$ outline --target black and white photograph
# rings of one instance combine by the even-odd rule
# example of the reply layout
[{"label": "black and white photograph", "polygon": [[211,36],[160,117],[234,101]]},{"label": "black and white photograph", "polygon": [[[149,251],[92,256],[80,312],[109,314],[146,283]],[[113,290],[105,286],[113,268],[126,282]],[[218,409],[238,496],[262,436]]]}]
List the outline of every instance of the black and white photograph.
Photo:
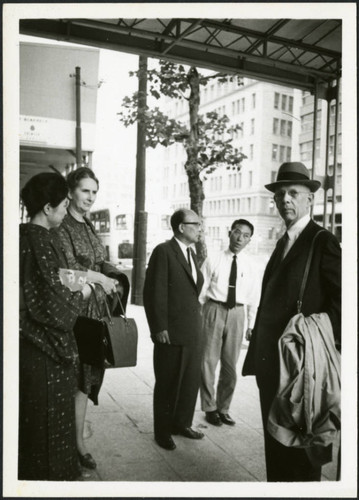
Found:
[{"label": "black and white photograph", "polygon": [[3,257],[3,497],[217,497],[237,498],[266,497],[357,498],[357,59],[356,4],[351,2],[267,3],[62,3],[3,3]]}]

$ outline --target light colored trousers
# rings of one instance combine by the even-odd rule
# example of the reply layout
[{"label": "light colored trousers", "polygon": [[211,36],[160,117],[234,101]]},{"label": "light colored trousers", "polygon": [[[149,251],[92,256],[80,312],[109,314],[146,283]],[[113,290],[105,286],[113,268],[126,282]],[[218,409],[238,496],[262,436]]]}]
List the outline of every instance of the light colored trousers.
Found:
[{"label": "light colored trousers", "polygon": [[[236,305],[233,309],[228,309],[224,306],[211,301],[204,303],[203,312],[203,332],[205,345],[202,366],[201,385],[200,390],[202,410],[206,412],[217,410],[222,413],[228,413],[237,380],[236,366],[238,361],[243,337],[245,313],[243,305]],[[214,389],[216,368],[220,360],[220,370],[216,394]]]}]

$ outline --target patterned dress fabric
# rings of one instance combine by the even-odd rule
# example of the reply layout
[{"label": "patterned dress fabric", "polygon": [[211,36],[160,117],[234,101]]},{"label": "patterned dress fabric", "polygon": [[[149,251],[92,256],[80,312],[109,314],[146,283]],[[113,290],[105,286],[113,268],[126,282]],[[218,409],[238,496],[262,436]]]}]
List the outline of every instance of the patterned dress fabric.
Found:
[{"label": "patterned dress fabric", "polygon": [[[80,270],[90,270],[103,273],[107,276],[117,279],[124,288],[124,295],[122,301],[123,307],[126,307],[127,300],[129,289],[129,283],[127,277],[122,273],[118,271],[116,267],[105,261],[106,253],[101,241],[97,235],[91,222],[85,218],[84,222],[77,221],[69,212],[65,217],[60,227],[55,229],[54,232],[58,238],[58,244],[66,258],[66,267],[69,269]],[[98,396],[102,383],[104,375],[104,369],[80,363],[80,368],[79,387],[82,392],[88,395],[96,406],[98,403]],[[82,316],[98,319],[99,314],[94,300],[92,296],[89,301],[85,304],[81,312]],[[100,311],[101,316],[105,314],[105,305],[106,295],[103,289],[100,285],[95,285],[95,292]],[[119,313],[115,309],[114,314]]]},{"label": "patterned dress fabric", "polygon": [[59,280],[58,269],[64,265],[61,255],[54,245],[49,231],[41,226],[23,223],[20,227],[20,346],[19,369],[19,450],[18,479],[23,480],[75,480],[80,474],[77,456],[75,422],[75,401],[74,396],[77,389],[78,363],[77,349],[72,330],[77,317],[82,307],[83,300],[81,292],[70,292]]}]

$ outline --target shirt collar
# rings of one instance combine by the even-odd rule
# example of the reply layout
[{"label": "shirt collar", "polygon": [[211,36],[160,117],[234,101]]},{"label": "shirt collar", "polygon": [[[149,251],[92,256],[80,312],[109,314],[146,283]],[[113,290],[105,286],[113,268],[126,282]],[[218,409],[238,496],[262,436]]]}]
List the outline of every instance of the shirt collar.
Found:
[{"label": "shirt collar", "polygon": [[181,241],[175,237],[174,237],[177,242],[179,245],[183,253],[186,255],[187,249],[188,248],[192,248],[193,250],[193,248],[192,244],[188,246],[187,246]]},{"label": "shirt collar", "polygon": [[290,240],[297,238],[301,232],[302,232],[309,222],[310,220],[310,215],[306,214],[288,229],[287,232],[288,236]]},{"label": "shirt collar", "polygon": [[229,247],[226,250],[227,255],[231,256],[232,258],[235,254],[238,258],[238,255],[242,252],[239,252],[236,254],[231,251]]}]

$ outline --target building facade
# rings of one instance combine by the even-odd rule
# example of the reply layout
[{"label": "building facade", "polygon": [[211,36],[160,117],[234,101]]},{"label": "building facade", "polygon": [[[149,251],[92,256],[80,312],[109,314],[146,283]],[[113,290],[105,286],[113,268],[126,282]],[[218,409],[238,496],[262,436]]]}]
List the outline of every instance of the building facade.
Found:
[{"label": "building facade", "polygon": [[[326,184],[332,185],[334,181],[333,176],[334,171],[335,141],[335,124],[336,104],[336,100],[327,101],[319,98],[317,106],[316,137],[314,175],[322,181],[322,187]],[[301,119],[301,132],[299,138],[300,156],[300,160],[310,167],[312,165],[313,147],[314,105],[314,98],[309,92],[303,92],[300,111]],[[342,233],[341,234],[342,221],[342,129],[341,94],[339,94],[338,115],[337,163],[335,184],[336,188],[335,193],[335,208],[333,232],[341,243]],[[330,230],[332,225],[333,190],[328,188],[327,195],[327,211],[324,224],[324,189],[320,188],[316,195],[316,203],[314,209],[313,216],[316,221]],[[327,156],[328,170],[326,175],[325,168]]]},{"label": "building facade", "polygon": [[[203,214],[206,243],[209,251],[224,248],[228,243],[228,232],[234,219],[245,218],[252,222],[256,230],[247,251],[264,258],[269,256],[283,230],[282,222],[277,213],[271,193],[265,189],[264,185],[274,180],[281,163],[299,158],[300,111],[301,91],[244,78],[241,83],[228,81],[223,84],[214,81],[209,83],[201,92],[200,114],[215,111],[220,115],[227,114],[231,124],[238,124],[242,129],[233,135],[232,144],[248,157],[242,161],[241,171],[229,169],[224,165],[218,168],[204,180],[205,197]],[[186,154],[182,144],[175,144],[163,151],[162,199],[167,201],[172,211],[180,207],[190,207],[187,175],[184,169]],[[188,118],[185,100],[174,102],[167,102],[167,111],[170,116],[185,122]]]},{"label": "building facade", "polygon": [[34,174],[54,168],[64,174],[76,167],[76,67],[80,67],[81,86],[80,84],[82,152],[83,163],[91,165],[91,159],[95,144],[96,116],[98,81],[99,50],[97,49],[38,43],[20,42],[20,188]]}]

